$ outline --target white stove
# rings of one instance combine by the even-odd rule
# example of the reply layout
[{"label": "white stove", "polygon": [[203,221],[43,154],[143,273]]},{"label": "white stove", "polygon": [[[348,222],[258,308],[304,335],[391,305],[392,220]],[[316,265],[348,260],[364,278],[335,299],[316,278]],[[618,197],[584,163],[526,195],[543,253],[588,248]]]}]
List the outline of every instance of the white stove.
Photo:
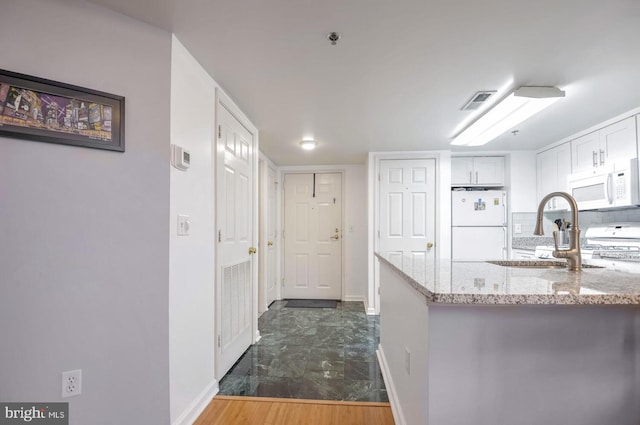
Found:
[{"label": "white stove", "polygon": [[[582,259],[585,264],[591,264],[633,273],[640,273],[640,222],[628,222],[626,223],[614,223],[594,225],[590,226],[584,235],[586,240],[581,247]],[[536,258],[547,259],[553,258],[554,246],[537,246],[535,252]]]}]

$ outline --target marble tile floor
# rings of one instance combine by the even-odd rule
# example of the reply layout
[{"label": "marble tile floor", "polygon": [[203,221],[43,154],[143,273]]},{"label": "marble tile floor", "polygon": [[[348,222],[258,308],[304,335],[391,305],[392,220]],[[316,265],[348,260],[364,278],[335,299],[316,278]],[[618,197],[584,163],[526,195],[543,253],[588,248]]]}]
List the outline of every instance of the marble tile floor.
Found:
[{"label": "marble tile floor", "polygon": [[312,308],[285,308],[286,301],[275,301],[259,320],[259,327],[262,337],[260,341],[249,348],[221,381],[219,394],[224,395],[333,400],[388,402],[388,397],[375,353],[379,340],[379,316],[367,316],[362,302],[339,302],[336,309]]}]

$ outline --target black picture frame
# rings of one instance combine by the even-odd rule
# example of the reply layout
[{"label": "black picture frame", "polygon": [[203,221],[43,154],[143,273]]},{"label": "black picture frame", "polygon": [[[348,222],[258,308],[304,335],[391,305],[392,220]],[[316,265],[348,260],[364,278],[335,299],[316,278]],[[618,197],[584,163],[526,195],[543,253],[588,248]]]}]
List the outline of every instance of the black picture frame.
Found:
[{"label": "black picture frame", "polygon": [[125,114],[124,97],[77,86],[0,69],[0,136],[36,141],[125,152],[125,132],[124,128]]}]

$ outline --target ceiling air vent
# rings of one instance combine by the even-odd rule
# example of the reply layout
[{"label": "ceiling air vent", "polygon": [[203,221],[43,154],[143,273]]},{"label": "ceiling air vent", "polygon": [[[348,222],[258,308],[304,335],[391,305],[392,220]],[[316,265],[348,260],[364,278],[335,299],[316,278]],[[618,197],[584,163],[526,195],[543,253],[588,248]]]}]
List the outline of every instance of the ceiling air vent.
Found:
[{"label": "ceiling air vent", "polygon": [[460,109],[463,111],[469,111],[476,110],[482,106],[488,99],[496,93],[496,91],[479,91],[473,95],[469,101]]}]

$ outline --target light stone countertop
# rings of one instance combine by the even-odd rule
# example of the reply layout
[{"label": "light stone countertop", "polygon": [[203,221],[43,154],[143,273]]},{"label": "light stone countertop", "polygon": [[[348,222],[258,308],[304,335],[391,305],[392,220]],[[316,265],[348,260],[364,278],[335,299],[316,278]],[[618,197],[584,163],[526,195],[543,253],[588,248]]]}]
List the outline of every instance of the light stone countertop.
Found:
[{"label": "light stone countertop", "polygon": [[450,260],[433,263],[413,263],[410,257],[386,256],[376,253],[377,258],[396,272],[413,287],[426,297],[427,303],[446,304],[539,305],[559,304],[564,305],[597,304],[607,305],[624,304],[640,304],[640,274],[633,274],[609,268],[600,268],[584,269],[579,272],[572,272],[565,269],[541,269],[506,267],[483,262],[451,262]]}]

